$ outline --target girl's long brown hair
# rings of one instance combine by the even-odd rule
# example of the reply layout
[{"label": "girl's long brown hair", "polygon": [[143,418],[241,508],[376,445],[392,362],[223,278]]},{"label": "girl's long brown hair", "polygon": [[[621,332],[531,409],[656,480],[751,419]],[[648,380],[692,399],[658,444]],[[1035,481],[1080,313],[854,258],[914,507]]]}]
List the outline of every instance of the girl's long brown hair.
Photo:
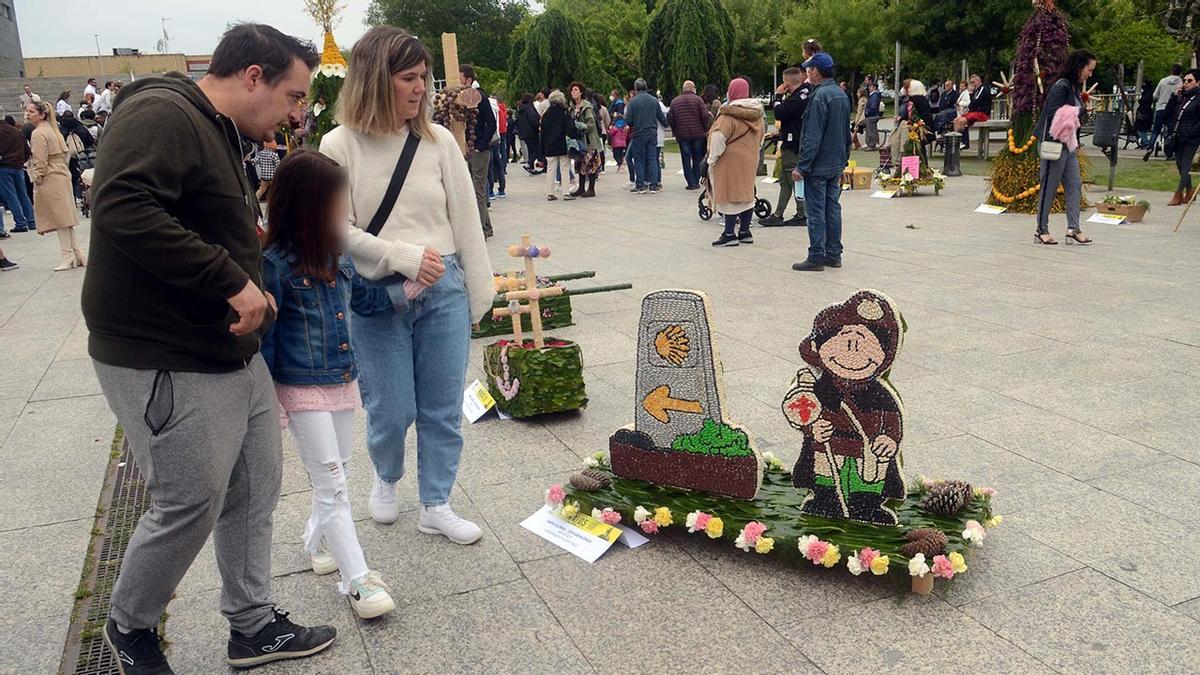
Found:
[{"label": "girl's long brown hair", "polygon": [[295,255],[299,272],[327,282],[335,280],[337,266],[337,257],[341,249],[340,239],[328,220],[333,209],[334,200],[339,199],[348,183],[348,177],[340,165],[332,159],[315,151],[300,149],[289,153],[277,168],[268,199],[268,229],[265,245]]}]

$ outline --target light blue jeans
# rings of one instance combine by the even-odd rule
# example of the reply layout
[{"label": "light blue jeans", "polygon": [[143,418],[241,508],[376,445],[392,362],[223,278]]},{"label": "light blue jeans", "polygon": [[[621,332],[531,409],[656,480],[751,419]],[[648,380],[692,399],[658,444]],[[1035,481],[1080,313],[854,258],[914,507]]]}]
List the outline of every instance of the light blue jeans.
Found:
[{"label": "light blue jeans", "polygon": [[462,269],[456,256],[443,256],[446,271],[439,281],[412,301],[406,309],[369,317],[354,315],[351,328],[351,339],[360,371],[359,384],[368,419],[368,449],[378,477],[392,483],[405,475],[405,437],[411,425],[416,424],[419,498],[426,507],[446,504],[457,474],[463,442],[460,427],[461,409],[469,347],[471,320]]}]

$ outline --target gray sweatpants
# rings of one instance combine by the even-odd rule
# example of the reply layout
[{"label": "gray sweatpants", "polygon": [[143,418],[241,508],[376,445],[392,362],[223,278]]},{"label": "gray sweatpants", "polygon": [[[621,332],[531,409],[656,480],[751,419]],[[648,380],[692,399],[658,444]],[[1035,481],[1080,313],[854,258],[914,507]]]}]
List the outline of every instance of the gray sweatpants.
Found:
[{"label": "gray sweatpants", "polygon": [[136,463],[146,480],[152,502],[131,537],[111,599],[111,616],[123,629],[155,628],[178,584],[212,532],[222,583],[220,610],[236,632],[254,635],[273,618],[271,583],[272,516],[281,488],[281,434],[273,381],[262,357],[256,355],[248,366],[231,373],[215,374],[128,369],[94,362],[101,389],[125,432]]}]

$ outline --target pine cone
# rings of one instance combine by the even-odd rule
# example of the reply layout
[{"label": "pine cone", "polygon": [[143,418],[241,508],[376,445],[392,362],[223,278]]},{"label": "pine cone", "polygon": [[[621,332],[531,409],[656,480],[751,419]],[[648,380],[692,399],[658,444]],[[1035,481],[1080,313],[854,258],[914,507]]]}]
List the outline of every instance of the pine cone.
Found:
[{"label": "pine cone", "polygon": [[606,474],[600,471],[589,468],[583,470],[581,473],[586,476],[588,476],[596,480],[605,488],[609,487],[611,483],[610,477]]},{"label": "pine cone", "polygon": [[911,558],[918,553],[923,553],[927,561],[932,559],[933,557],[944,553],[948,544],[948,540],[945,534],[939,530],[932,528],[919,528],[905,532],[905,537],[908,542],[902,547],[901,551],[905,557]]},{"label": "pine cone", "polygon": [[948,481],[937,483],[932,486],[922,502],[922,507],[926,510],[936,514],[948,516],[956,514],[960,510],[972,499],[973,493],[971,486],[963,481]]},{"label": "pine cone", "polygon": [[594,476],[585,471],[572,475],[569,479],[569,484],[574,488],[580,491],[587,492],[596,492],[606,487],[605,483]]}]

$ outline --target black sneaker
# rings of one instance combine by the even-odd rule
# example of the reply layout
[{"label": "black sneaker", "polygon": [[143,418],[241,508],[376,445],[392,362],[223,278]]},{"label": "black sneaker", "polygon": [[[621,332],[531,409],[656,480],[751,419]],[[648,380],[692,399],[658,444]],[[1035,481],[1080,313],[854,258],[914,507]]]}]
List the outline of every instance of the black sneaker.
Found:
[{"label": "black sneaker", "polygon": [[806,226],[806,217],[802,215],[798,214],[781,223],[785,226]]},{"label": "black sneaker", "polygon": [[226,661],[234,667],[245,668],[279,660],[308,657],[326,649],[335,641],[336,629],[331,626],[320,626],[309,628],[297,625],[288,619],[288,613],[273,609],[274,619],[254,636],[245,636],[231,629]]},{"label": "black sneaker", "polygon": [[11,238],[11,235],[4,231],[0,231],[0,239],[7,239]]},{"label": "black sneaker", "polygon": [[170,667],[160,645],[159,638],[156,631],[148,629],[134,630],[129,633],[121,633],[116,626],[115,621],[110,618],[102,629],[104,641],[116,658],[118,671],[123,675],[173,675],[174,671]]},{"label": "black sneaker", "polygon": [[824,262],[824,266],[835,268],[842,268],[842,263],[841,258],[829,258],[827,257]]},{"label": "black sneaker", "polygon": [[753,234],[749,231],[738,234],[737,239],[740,244],[754,244]]},{"label": "black sneaker", "polygon": [[796,271],[824,271],[825,267],[823,261],[805,260],[805,261],[793,264],[792,269]]},{"label": "black sneaker", "polygon": [[14,271],[19,268],[19,264],[10,260],[6,258],[0,258],[0,272]]},{"label": "black sneaker", "polygon": [[759,225],[766,227],[782,226],[785,222],[781,216],[773,214],[759,219],[758,220]]},{"label": "black sneaker", "polygon": [[739,239],[736,235],[723,233],[720,238],[712,243],[712,246],[717,247],[735,247],[739,245]]}]

